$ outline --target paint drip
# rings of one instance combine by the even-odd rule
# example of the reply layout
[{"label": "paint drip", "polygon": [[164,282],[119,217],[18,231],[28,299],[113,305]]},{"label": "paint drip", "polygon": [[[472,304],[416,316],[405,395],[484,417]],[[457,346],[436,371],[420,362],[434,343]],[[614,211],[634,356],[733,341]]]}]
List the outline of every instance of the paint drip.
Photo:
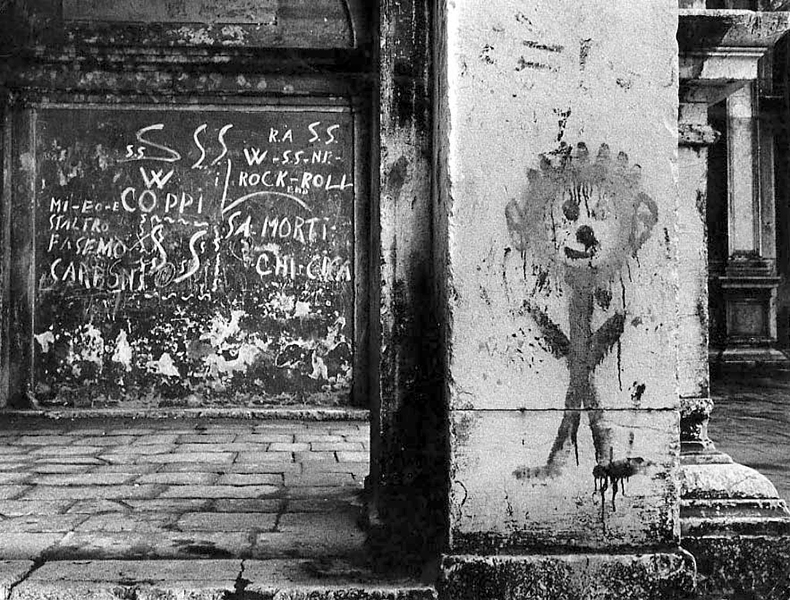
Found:
[{"label": "paint drip", "polygon": [[611,460],[607,463],[597,465],[593,468],[594,486],[594,491],[601,494],[601,521],[605,530],[606,499],[605,494],[607,490],[611,489],[611,499],[612,511],[616,513],[616,498],[618,491],[625,496],[625,482],[640,471],[647,464],[644,458],[638,457],[615,460]]}]

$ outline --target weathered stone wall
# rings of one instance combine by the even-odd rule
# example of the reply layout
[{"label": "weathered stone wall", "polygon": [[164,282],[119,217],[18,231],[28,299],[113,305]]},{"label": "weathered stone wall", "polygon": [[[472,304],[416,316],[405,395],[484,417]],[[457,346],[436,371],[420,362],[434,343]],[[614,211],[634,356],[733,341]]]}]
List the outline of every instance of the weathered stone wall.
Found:
[{"label": "weathered stone wall", "polygon": [[677,67],[676,2],[596,1],[525,4],[503,0],[446,5],[446,49],[437,68],[445,70],[440,135],[447,143],[437,171],[442,179],[438,221],[449,241],[445,272],[447,308],[448,393],[451,413],[451,547],[454,552],[491,547],[567,547],[610,548],[677,542],[678,394],[676,368]]}]

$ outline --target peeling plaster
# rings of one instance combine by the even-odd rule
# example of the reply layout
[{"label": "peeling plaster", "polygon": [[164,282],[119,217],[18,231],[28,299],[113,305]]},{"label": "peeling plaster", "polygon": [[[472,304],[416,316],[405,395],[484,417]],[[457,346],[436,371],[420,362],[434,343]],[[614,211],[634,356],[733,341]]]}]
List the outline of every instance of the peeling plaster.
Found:
[{"label": "peeling plaster", "polygon": [[118,335],[115,341],[116,349],[112,356],[112,361],[118,362],[122,364],[126,371],[131,371],[132,365],[132,357],[133,355],[132,348],[127,339],[127,334],[125,330],[121,330]]},{"label": "peeling plaster", "polygon": [[55,337],[51,329],[43,333],[34,335],[35,340],[38,342],[41,347],[41,351],[44,353],[50,352],[49,351],[50,344],[54,343]]},{"label": "peeling plaster", "polygon": [[158,361],[149,361],[146,366],[155,373],[167,376],[180,377],[180,374],[174,363],[172,358],[169,353],[165,352],[161,356]]}]

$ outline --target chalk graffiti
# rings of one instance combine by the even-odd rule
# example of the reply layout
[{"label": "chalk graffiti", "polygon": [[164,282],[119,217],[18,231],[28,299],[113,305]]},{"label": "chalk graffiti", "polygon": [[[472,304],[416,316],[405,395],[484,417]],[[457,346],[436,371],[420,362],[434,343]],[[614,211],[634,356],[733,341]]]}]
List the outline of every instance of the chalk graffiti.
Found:
[{"label": "chalk graffiti", "polygon": [[[353,122],[350,111],[320,109],[223,112],[219,111],[67,109],[42,110],[37,214],[37,394],[46,402],[59,403],[85,385],[102,397],[208,395],[287,396],[291,403],[313,397],[326,404],[350,389],[353,337],[354,193]],[[222,343],[204,337],[219,319],[235,323],[238,329]]]},{"label": "chalk graffiti", "polygon": [[[613,504],[622,480],[634,474],[643,462],[641,458],[613,459],[612,432],[606,421],[595,380],[596,369],[622,337],[626,318],[625,295],[620,306],[615,308],[611,288],[617,280],[622,284],[622,273],[651,235],[659,217],[656,203],[642,191],[640,167],[631,164],[625,152],[612,158],[608,145],[602,144],[596,157],[592,159],[585,144],[581,143],[574,149],[564,145],[552,158],[541,156],[540,168],[528,172],[528,186],[522,198],[512,200],[506,207],[506,221],[513,244],[527,261],[528,255],[546,275],[561,281],[568,297],[569,330],[567,334],[532,300],[524,300],[524,310],[529,313],[553,356],[566,361],[570,375],[562,419],[545,465],[538,467],[523,466],[513,472],[517,479],[555,477],[561,474],[573,452],[578,463],[577,435],[582,413],[587,414],[594,444],[597,464],[593,472],[597,490],[605,491],[611,484]],[[595,310],[610,314],[597,329],[592,328]]]}]

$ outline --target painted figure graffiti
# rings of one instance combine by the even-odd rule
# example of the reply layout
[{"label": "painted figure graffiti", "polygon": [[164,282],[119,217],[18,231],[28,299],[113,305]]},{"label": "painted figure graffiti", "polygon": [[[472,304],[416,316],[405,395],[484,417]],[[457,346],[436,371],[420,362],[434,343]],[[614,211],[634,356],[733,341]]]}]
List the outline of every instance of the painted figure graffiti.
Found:
[{"label": "painted figure graffiti", "polygon": [[[507,224],[514,246],[539,267],[543,277],[560,282],[568,298],[569,331],[566,335],[544,310],[528,300],[524,303],[554,357],[566,360],[570,376],[562,420],[545,465],[538,467],[521,467],[513,473],[518,479],[555,477],[560,474],[573,451],[578,465],[577,435],[583,410],[588,416],[596,455],[595,484],[602,494],[611,484],[613,500],[622,481],[637,472],[644,462],[640,457],[614,460],[611,429],[606,422],[595,380],[595,370],[621,338],[626,320],[623,274],[651,234],[659,216],[656,203],[641,190],[639,165],[631,165],[625,152],[613,157],[608,146],[603,144],[595,158],[591,157],[585,144],[581,143],[574,148],[566,146],[550,158],[541,155],[540,169],[528,171],[528,188],[522,198],[512,200],[506,207]],[[592,328],[596,307],[610,316],[596,329]],[[612,289],[617,282],[622,293],[622,302],[613,301]]]}]

